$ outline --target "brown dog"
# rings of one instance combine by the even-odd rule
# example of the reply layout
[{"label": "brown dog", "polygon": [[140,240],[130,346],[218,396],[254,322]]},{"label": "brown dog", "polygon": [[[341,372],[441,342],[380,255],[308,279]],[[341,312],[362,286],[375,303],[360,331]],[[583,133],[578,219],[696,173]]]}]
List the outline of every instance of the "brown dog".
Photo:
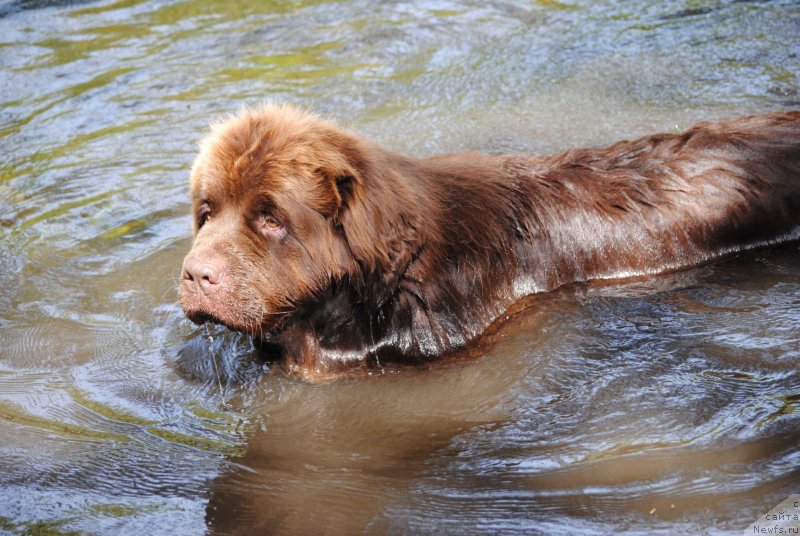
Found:
[{"label": "brown dog", "polygon": [[420,362],[461,347],[480,336],[489,325],[521,298],[572,282],[650,274],[698,264],[740,250],[800,238],[800,111],[746,117],[731,121],[700,124],[683,133],[652,136],[599,149],[573,150],[554,157],[490,156],[468,152],[420,159],[394,153],[289,106],[269,106],[243,113],[215,126],[203,142],[192,171],[191,187],[196,239],[184,262],[180,299],[186,315],[195,322],[212,321],[252,335],[279,350],[285,367],[312,376],[391,362]]}]

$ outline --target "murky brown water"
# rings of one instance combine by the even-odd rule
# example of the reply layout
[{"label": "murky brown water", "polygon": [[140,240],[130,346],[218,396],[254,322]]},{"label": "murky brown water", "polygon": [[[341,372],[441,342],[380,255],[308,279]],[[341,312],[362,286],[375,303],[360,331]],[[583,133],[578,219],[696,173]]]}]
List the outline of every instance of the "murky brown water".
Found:
[{"label": "murky brown water", "polygon": [[743,255],[709,266],[637,282],[573,287],[536,299],[529,311],[508,323],[502,341],[475,359],[411,372],[313,386],[264,367],[241,336],[189,325],[176,306],[175,278],[191,239],[186,187],[195,142],[210,119],[267,98],[310,106],[393,148],[419,154],[465,149],[543,153],[683,127],[697,120],[800,106],[800,5],[797,1],[537,2],[263,2],[12,0],[0,5],[0,533],[195,534],[333,533],[738,534],[757,517],[800,487],[800,254],[797,244]]}]

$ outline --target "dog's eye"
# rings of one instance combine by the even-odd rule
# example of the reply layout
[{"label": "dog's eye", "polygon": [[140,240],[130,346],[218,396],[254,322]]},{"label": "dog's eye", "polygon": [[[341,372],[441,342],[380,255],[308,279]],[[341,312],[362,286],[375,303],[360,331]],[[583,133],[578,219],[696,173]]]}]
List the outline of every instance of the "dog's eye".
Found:
[{"label": "dog's eye", "polygon": [[262,216],[262,220],[263,226],[269,229],[280,229],[282,226],[280,222],[274,217],[267,214]]},{"label": "dog's eye", "polygon": [[258,227],[260,228],[261,232],[273,236],[277,235],[279,236],[283,236],[285,229],[283,224],[274,216],[269,213],[263,213],[257,218]]},{"label": "dog's eye", "polygon": [[205,223],[211,219],[212,215],[209,205],[204,204],[200,206],[197,215],[197,222],[198,228],[202,228]]},{"label": "dog's eye", "polygon": [[200,228],[210,219],[211,215],[208,213],[203,213],[198,216],[198,228]]}]

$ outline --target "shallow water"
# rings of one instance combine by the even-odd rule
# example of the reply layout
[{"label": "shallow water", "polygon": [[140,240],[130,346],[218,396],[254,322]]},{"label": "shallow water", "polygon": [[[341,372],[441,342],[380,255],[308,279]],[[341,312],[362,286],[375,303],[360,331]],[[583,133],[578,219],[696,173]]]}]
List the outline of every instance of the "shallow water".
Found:
[{"label": "shallow water", "polygon": [[188,324],[176,304],[175,282],[191,237],[186,186],[195,143],[210,119],[266,99],[287,100],[313,108],[392,148],[418,154],[458,150],[543,153],[685,127],[697,120],[800,106],[800,5],[795,1],[537,2],[261,2],[14,0],[0,3],[0,386],[0,533],[196,534],[309,533],[740,533],[749,523],[800,487],[800,250],[796,244],[744,254],[716,264],[644,280],[571,287],[535,299],[526,312],[508,321],[500,342],[468,360],[412,371],[311,386],[265,366],[242,336]]}]

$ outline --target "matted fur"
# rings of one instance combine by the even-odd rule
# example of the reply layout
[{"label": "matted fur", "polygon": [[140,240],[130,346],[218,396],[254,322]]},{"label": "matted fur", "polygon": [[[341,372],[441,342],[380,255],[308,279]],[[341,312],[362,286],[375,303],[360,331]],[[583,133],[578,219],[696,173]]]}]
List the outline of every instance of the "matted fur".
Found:
[{"label": "matted fur", "polygon": [[184,263],[181,303],[187,315],[196,322],[210,320],[253,335],[278,349],[286,367],[312,376],[393,362],[420,362],[466,346],[522,297],[576,281],[644,275],[695,265],[736,251],[800,238],[800,112],[782,112],[698,125],[681,134],[660,134],[599,149],[572,150],[553,157],[499,156],[462,153],[419,159],[396,154],[292,106],[271,105],[244,111],[213,126],[203,143],[192,170],[191,193],[195,219],[196,240]]}]

